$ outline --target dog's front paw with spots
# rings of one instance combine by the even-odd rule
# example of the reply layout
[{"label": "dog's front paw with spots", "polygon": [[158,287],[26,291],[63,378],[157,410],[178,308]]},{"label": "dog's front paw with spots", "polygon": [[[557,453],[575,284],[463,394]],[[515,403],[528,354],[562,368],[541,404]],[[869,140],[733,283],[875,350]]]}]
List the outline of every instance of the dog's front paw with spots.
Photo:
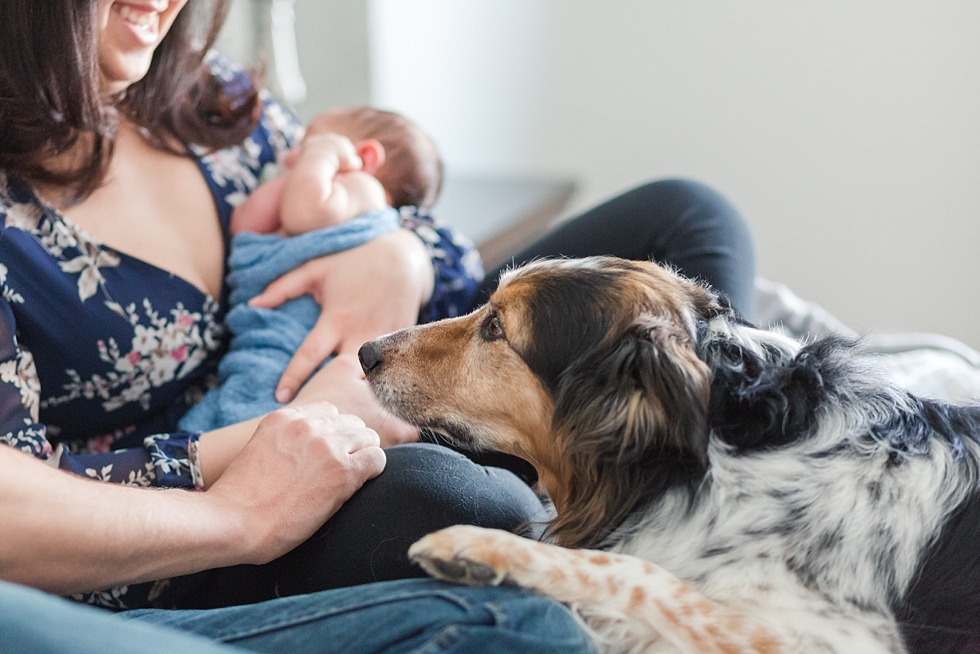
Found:
[{"label": "dog's front paw with spots", "polygon": [[418,565],[435,578],[474,586],[495,585],[510,582],[510,558],[513,554],[515,545],[519,547],[525,543],[524,539],[504,531],[461,525],[447,528],[426,536],[411,546],[408,552],[410,560]]}]

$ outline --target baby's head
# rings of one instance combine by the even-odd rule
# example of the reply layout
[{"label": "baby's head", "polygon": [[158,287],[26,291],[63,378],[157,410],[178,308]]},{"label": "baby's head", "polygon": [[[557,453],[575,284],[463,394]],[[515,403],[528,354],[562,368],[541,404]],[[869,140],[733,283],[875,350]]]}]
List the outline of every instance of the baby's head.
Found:
[{"label": "baby's head", "polygon": [[332,132],[346,136],[356,143],[373,138],[382,144],[385,152],[384,163],[373,174],[388,193],[392,207],[417,206],[428,209],[433,206],[441,190],[443,175],[443,165],[437,149],[430,137],[416,125],[397,113],[366,107],[329,111],[311,120],[307,133],[319,133]]}]

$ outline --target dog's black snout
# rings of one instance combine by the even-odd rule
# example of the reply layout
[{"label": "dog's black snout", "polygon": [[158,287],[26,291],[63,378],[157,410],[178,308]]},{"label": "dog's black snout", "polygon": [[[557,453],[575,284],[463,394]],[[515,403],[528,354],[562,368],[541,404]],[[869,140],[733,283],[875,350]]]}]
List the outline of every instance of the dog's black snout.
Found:
[{"label": "dog's black snout", "polygon": [[369,342],[362,345],[358,352],[358,358],[362,368],[365,373],[371,372],[373,370],[380,367],[383,361],[382,357],[373,342]]}]

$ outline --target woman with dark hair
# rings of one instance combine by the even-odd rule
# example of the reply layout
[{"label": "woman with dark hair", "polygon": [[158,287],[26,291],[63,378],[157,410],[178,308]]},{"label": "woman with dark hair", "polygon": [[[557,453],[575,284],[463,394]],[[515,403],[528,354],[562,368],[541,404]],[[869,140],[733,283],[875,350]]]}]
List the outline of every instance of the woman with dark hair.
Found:
[{"label": "woman with dark hair", "polygon": [[[415,538],[448,524],[470,523],[513,530],[540,517],[541,505],[529,487],[508,471],[480,466],[447,448],[412,441],[418,433],[377,406],[352,355],[363,341],[415,322],[467,312],[494,287],[496,274],[482,278],[474,268],[471,246],[421,212],[403,212],[403,228],[348,251],[312,260],[271,285],[257,301],[267,306],[310,292],[322,306],[322,316],[279,382],[287,407],[268,416],[202,434],[176,431],[177,421],[206,385],[224,347],[222,321],[227,302],[224,261],[231,207],[254,189],[263,169],[296,143],[302,127],[242,71],[209,51],[228,3],[204,0],[4,0],[0,7],[0,441],[0,531],[0,578],[114,609],[207,608],[205,612],[134,610],[123,615],[166,624],[253,649],[370,651],[435,643],[462,651],[585,651],[590,647],[564,607],[515,590],[454,588],[429,580],[407,580],[322,592],[315,591],[422,575],[408,564],[404,553]],[[744,309],[751,287],[751,242],[737,212],[709,189],[687,182],[661,182],[636,189],[564,225],[515,259],[552,255],[611,254],[668,261],[708,281]],[[74,650],[104,645],[105,631],[65,630],[75,620],[129,633],[133,627],[0,583],[0,640],[41,637],[34,614],[45,611],[45,640],[71,635]],[[351,143],[336,139],[341,171],[360,166]]]}]

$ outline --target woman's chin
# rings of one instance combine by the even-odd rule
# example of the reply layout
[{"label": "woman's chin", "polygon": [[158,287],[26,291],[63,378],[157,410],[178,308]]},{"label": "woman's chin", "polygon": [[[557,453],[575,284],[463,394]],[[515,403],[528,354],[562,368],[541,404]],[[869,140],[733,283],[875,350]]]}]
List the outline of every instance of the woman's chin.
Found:
[{"label": "woman's chin", "polygon": [[104,6],[98,45],[103,91],[109,94],[117,94],[144,77],[149,69],[154,51],[171,27],[176,16],[187,0],[135,0],[131,2],[122,2],[118,0],[103,0]]},{"label": "woman's chin", "polygon": [[144,56],[142,53],[117,56],[100,60],[100,67],[102,82],[102,91],[108,95],[114,95],[126,90],[131,85],[142,79],[149,69],[152,58],[152,50]]}]

